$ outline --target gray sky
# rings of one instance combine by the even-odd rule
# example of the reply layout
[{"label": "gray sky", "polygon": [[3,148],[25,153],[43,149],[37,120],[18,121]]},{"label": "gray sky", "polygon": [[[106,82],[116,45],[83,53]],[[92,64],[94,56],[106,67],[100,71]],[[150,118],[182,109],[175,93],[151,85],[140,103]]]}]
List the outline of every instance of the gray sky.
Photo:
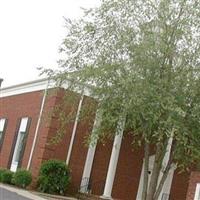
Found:
[{"label": "gray sky", "polygon": [[58,58],[59,58],[58,49],[65,35],[66,30],[64,27],[64,21],[63,17],[77,18],[82,15],[82,11],[80,7],[88,8],[96,6],[99,4],[100,0],[0,0],[0,77],[4,79],[2,86],[4,87],[37,79],[39,73],[36,68],[41,66],[48,67],[56,67]]}]

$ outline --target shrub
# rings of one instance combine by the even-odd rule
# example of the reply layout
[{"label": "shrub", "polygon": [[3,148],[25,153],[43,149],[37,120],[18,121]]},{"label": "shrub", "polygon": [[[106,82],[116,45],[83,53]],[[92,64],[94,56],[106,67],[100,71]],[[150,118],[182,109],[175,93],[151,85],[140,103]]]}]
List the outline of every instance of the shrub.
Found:
[{"label": "shrub", "polygon": [[19,169],[13,176],[12,183],[19,187],[24,188],[26,188],[29,184],[30,186],[31,180],[32,182],[32,177],[31,172],[23,169]]},{"label": "shrub", "polygon": [[4,169],[0,168],[0,182],[2,182],[2,176],[6,169]]},{"label": "shrub", "polygon": [[40,169],[38,181],[38,188],[40,191],[52,194],[64,194],[70,181],[70,171],[65,162],[57,160],[50,160],[43,163]]},{"label": "shrub", "polygon": [[11,183],[12,179],[14,173],[9,170],[6,169],[2,172],[1,177],[1,182],[9,184],[13,183],[12,182]]}]

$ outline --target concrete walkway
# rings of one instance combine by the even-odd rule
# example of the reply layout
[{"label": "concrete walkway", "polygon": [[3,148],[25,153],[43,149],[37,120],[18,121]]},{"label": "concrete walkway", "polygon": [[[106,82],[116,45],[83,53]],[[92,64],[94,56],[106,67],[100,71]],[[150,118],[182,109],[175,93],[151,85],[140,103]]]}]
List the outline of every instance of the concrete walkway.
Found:
[{"label": "concrete walkway", "polygon": [[39,196],[35,195],[28,191],[20,189],[5,185],[1,184],[0,185],[0,200],[47,200]]},{"label": "concrete walkway", "polygon": [[1,188],[0,189],[0,200],[29,200],[31,199],[21,196],[14,192],[9,192],[11,191]]},{"label": "concrete walkway", "polygon": [[33,191],[29,191],[18,188],[3,184],[0,183],[0,200],[77,200],[76,198],[70,197],[60,196],[54,195],[50,195],[45,193],[41,193]]}]

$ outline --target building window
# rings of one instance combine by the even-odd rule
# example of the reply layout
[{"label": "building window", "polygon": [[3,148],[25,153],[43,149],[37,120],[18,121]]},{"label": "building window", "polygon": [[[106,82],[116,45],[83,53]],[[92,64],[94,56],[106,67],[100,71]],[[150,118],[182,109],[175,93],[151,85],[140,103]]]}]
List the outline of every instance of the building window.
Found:
[{"label": "building window", "polygon": [[200,184],[199,182],[196,186],[196,188],[194,200],[200,200]]},{"label": "building window", "polygon": [[14,150],[11,165],[11,171],[15,172],[19,166],[20,166],[24,151],[26,143],[27,133],[28,135],[28,130],[30,122],[30,119],[27,117],[23,118],[22,118],[20,122],[19,129],[17,133],[17,138],[15,142]]},{"label": "building window", "polygon": [[8,121],[4,118],[1,118],[0,121],[0,150],[3,143],[5,133],[6,125],[6,121]]}]

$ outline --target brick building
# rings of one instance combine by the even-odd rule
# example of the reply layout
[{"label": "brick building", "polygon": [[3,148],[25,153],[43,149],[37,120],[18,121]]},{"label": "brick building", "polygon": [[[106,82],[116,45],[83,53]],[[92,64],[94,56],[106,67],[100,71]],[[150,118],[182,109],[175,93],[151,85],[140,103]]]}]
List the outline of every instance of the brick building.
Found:
[{"label": "brick building", "polygon": [[[131,135],[125,135],[123,138],[119,135],[115,136],[114,140],[108,140],[105,144],[97,143],[89,147],[84,144],[84,140],[88,133],[92,133],[98,123],[98,116],[93,116],[89,119],[79,121],[78,118],[81,111],[89,103],[93,100],[87,92],[83,95],[61,88],[52,93],[54,95],[48,95],[47,91],[54,90],[45,78],[35,81],[0,89],[0,167],[10,169],[15,172],[19,168],[23,168],[31,170],[35,182],[42,161],[54,158],[63,160],[68,164],[71,170],[72,176],[71,192],[76,192],[79,190],[85,192],[89,189],[92,193],[109,199],[110,197],[123,200],[141,200],[141,190],[143,183],[142,177],[143,169],[143,151],[139,149],[132,151]],[[160,200],[196,200],[200,199],[200,173],[196,172],[179,174],[174,167],[170,172],[164,185]],[[73,109],[77,112],[74,122],[69,122],[65,128],[66,132],[60,142],[56,144],[49,144],[49,142],[54,135],[59,125],[54,115],[48,115],[48,121],[45,117],[50,110],[61,103],[63,95],[67,93],[68,96],[76,96],[76,101],[73,106],[69,104],[66,108],[66,115]],[[153,163],[154,156],[150,156],[150,171]]]}]

